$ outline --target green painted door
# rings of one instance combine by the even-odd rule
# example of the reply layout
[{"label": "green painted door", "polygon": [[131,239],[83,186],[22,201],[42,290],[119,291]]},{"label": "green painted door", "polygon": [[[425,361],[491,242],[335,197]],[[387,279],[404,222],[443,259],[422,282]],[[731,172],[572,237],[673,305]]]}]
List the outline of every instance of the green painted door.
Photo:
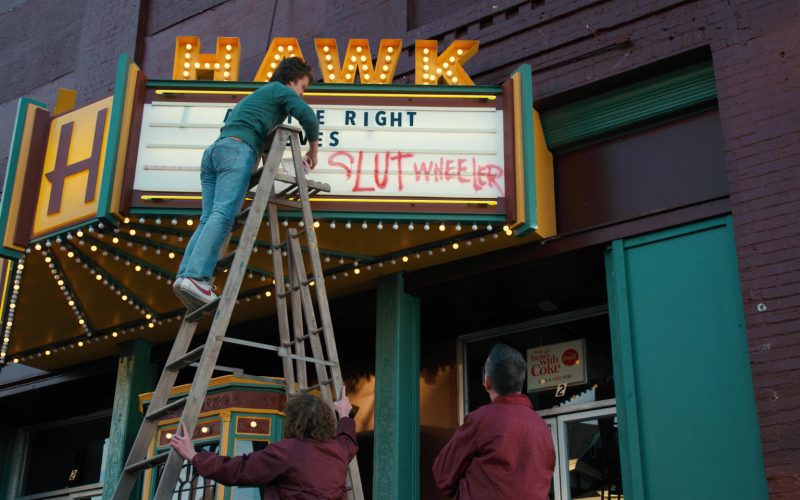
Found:
[{"label": "green painted door", "polygon": [[606,254],[607,279],[625,497],[636,499],[767,499],[767,492],[742,309],[735,248],[730,217],[723,217],[633,238],[614,241]]}]

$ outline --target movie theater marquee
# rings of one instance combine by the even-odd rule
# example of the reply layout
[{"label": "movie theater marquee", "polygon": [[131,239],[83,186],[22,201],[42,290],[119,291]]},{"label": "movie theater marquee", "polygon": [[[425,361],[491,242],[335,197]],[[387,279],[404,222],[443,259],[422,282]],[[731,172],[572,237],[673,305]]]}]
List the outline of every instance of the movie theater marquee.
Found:
[{"label": "movie theater marquee", "polygon": [[[426,197],[503,198],[505,190],[503,147],[503,111],[489,107],[380,106],[315,104],[321,132],[319,162],[312,178],[332,185],[332,195]],[[215,140],[230,105],[193,102],[155,102],[145,105],[134,189],[153,192],[162,191],[199,192],[199,167],[203,150]],[[286,161],[291,164],[290,150],[286,150]]]}]

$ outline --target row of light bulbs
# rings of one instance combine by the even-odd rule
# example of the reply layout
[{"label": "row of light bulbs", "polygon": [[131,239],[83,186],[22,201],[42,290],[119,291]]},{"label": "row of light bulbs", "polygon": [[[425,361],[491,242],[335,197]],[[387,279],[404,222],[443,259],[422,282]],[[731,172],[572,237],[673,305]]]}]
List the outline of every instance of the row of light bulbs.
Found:
[{"label": "row of light bulbs", "polygon": [[[144,303],[140,304],[132,298],[122,289],[114,284],[111,278],[94,268],[90,271],[127,303],[139,311],[145,316],[145,320],[139,324],[125,329],[118,329],[101,336],[103,340],[113,338],[147,328],[152,328],[162,324],[162,320],[155,318],[153,313]],[[87,343],[99,341],[98,337],[93,338],[85,314],[81,314],[74,298],[66,293],[64,280],[52,266],[51,270],[58,285],[65,294],[68,304],[76,313],[86,336],[84,340],[64,346],[49,348],[30,355],[15,358],[14,362],[44,355],[49,356],[53,351],[77,347],[82,347]],[[25,258],[23,256],[18,263],[16,271],[14,288],[9,306],[9,312],[3,339],[3,344],[0,348],[0,362],[4,362],[5,355],[10,336]],[[362,267],[367,271],[371,271],[373,267],[382,268],[387,264],[395,265],[400,261],[404,263],[410,262],[411,258],[420,259],[423,254],[434,255],[434,248],[407,254],[369,263]],[[332,273],[328,275],[332,280],[337,280],[339,276],[345,278],[349,277],[351,272],[355,276],[360,274],[362,268],[358,260],[353,259],[348,269],[337,273]],[[255,293],[251,292],[236,301],[238,305],[243,300],[248,302],[253,298],[272,297],[274,289],[274,279],[272,284]],[[458,250],[462,244],[470,247],[473,243],[472,239],[465,239],[460,242],[454,241],[438,248],[440,252],[445,252],[449,249]],[[59,236],[56,241],[69,258],[75,258],[76,262],[89,269],[89,265],[76,256],[78,251],[68,250]],[[485,226],[487,234],[474,238],[479,242],[484,242],[488,236],[495,239],[499,237],[498,233],[493,231],[491,223]],[[161,271],[152,269],[148,267],[145,272],[149,275],[155,273],[158,280],[166,276],[166,283],[170,285],[174,278],[164,275]],[[119,258],[126,258],[126,265],[131,265],[131,261],[122,253],[104,247],[102,254],[113,253],[115,260]],[[87,228],[87,233],[92,233],[99,238],[103,238],[103,226],[100,222],[97,232],[92,225]],[[170,323],[174,319],[180,320],[181,314],[162,318]],[[508,226],[504,226],[503,230],[508,237],[514,234]],[[431,222],[424,222],[423,229],[427,231],[431,229]],[[254,274],[260,274],[256,271],[248,270],[248,278],[255,278]],[[78,230],[75,236],[82,238],[86,235],[82,230]],[[351,229],[352,221],[348,220],[344,224],[345,229]],[[445,224],[440,223],[438,229],[443,232],[448,228]],[[267,282],[267,274],[261,274],[259,277],[262,282]],[[395,230],[400,229],[400,223],[394,222],[391,227]],[[337,227],[335,219],[328,222],[332,229]],[[383,224],[380,220],[376,225],[376,229],[383,230]],[[456,223],[453,228],[460,232],[462,228],[460,223]],[[53,243],[48,239],[44,245],[49,250]],[[115,233],[125,237],[123,231],[115,227]],[[470,228],[475,231],[481,228],[474,222]],[[53,255],[45,250],[45,258],[54,259]],[[339,255],[339,261],[340,265],[345,265],[345,258]],[[408,230],[415,230],[414,222],[409,222]],[[138,272],[144,267],[140,264],[136,264],[134,268]],[[361,226],[365,229],[369,227],[368,221],[363,221]],[[178,218],[172,218],[171,222],[173,226],[178,224]],[[162,220],[158,217],[153,221],[158,225],[162,224]],[[42,245],[38,243],[33,247],[37,250],[42,250]],[[86,243],[81,238],[77,243],[83,247]],[[187,219],[186,224],[191,227],[193,223],[192,219]],[[90,247],[93,252],[100,250],[96,245]],[[330,255],[325,255],[324,262],[330,262]],[[142,217],[138,222],[142,224],[146,223],[146,219]],[[320,221],[314,221],[314,227],[320,227]],[[281,223],[288,227],[288,222],[285,218]],[[66,239],[71,241],[72,235],[68,232]],[[124,223],[129,224],[131,219],[125,218]],[[118,236],[114,236],[115,244],[119,242]],[[303,227],[303,221],[299,221],[297,225]],[[25,252],[30,253],[29,247]]]},{"label": "row of light bulbs", "polygon": [[10,337],[15,315],[17,302],[19,296],[21,279],[25,264],[25,258],[23,255],[17,263],[14,275],[13,286],[9,302],[3,336],[2,345],[0,348],[0,364],[5,363],[5,358],[7,353],[7,349],[10,341]]},{"label": "row of light bulbs", "polygon": [[[223,75],[224,80],[228,80],[230,78],[230,74],[233,46],[230,44],[226,44],[224,58],[225,62],[221,65],[218,61],[213,64],[207,62],[201,65],[201,62],[194,62],[194,69],[213,69],[217,71],[224,68]],[[185,80],[188,80],[192,66],[191,62],[192,56],[191,51],[193,47],[192,43],[187,43],[184,48],[186,49],[184,56],[185,61],[183,64],[184,69],[182,73]]]}]

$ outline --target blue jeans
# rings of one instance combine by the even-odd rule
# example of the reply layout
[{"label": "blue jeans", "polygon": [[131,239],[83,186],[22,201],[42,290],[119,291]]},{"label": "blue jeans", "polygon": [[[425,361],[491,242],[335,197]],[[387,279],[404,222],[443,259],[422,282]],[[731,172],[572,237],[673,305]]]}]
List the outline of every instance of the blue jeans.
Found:
[{"label": "blue jeans", "polygon": [[214,270],[225,237],[229,234],[236,215],[242,205],[252,171],[256,163],[256,154],[250,146],[233,138],[220,138],[205,150],[201,165],[202,212],[198,225],[186,248],[177,276],[206,280],[210,278]]}]

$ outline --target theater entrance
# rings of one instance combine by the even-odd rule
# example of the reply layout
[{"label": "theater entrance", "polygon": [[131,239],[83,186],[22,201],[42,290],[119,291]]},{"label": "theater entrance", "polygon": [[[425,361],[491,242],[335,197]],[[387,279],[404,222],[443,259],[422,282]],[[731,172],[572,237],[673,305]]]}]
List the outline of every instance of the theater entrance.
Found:
[{"label": "theater entrance", "polygon": [[538,412],[549,426],[556,447],[556,467],[553,480],[550,498],[556,500],[586,499],[603,500],[616,500],[624,498],[622,485],[615,399],[587,404],[572,408],[569,413],[556,414],[558,410],[547,410]]}]

